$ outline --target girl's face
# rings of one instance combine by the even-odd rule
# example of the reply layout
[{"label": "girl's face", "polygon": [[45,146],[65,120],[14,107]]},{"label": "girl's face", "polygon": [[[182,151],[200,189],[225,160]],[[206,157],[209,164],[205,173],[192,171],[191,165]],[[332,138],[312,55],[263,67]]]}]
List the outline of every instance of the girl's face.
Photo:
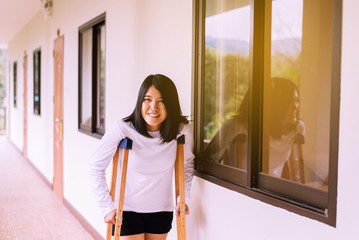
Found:
[{"label": "girl's face", "polygon": [[167,117],[167,113],[163,100],[161,93],[152,85],[148,90],[146,93],[142,102],[141,112],[142,116],[146,123],[147,130],[152,132],[155,131],[159,131],[162,123],[166,118]]}]

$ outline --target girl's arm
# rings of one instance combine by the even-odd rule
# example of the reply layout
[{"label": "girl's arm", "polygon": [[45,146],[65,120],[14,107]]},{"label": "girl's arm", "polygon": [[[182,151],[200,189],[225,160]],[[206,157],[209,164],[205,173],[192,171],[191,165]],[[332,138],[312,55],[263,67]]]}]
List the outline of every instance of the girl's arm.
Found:
[{"label": "girl's arm", "polygon": [[104,215],[105,215],[115,209],[116,209],[110,195],[108,186],[106,183],[106,169],[112,160],[115,153],[118,145],[120,141],[123,137],[118,124],[105,133],[100,142],[99,146],[93,155],[91,160],[90,167],[90,173],[92,181],[92,186],[95,197],[98,205]]},{"label": "girl's arm", "polygon": [[182,129],[181,134],[185,134],[184,155],[184,161],[185,181],[185,201],[187,205],[189,205],[190,195],[191,186],[191,182],[193,177],[194,165],[194,157],[195,157],[193,153],[193,137],[192,130],[190,124],[185,124]]}]

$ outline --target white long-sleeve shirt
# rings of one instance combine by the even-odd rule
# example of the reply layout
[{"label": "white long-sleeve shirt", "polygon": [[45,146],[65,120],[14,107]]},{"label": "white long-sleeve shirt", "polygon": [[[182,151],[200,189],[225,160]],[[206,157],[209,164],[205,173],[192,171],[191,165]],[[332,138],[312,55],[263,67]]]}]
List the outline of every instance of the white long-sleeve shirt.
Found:
[{"label": "white long-sleeve shirt", "polygon": [[[165,211],[173,211],[174,207],[173,181],[173,172],[176,155],[177,141],[173,140],[170,142],[162,143],[160,136],[160,132],[149,132],[152,138],[146,137],[137,132],[132,123],[121,120],[102,137],[98,148],[93,155],[91,163],[91,175],[93,188],[98,205],[104,215],[117,208],[118,200],[118,191],[120,184],[120,178],[122,159],[122,151],[120,148],[116,187],[115,204],[112,200],[106,182],[105,171],[112,160],[120,141],[126,137],[130,138],[133,142],[132,148],[129,152],[124,204],[123,210],[139,212],[143,213]],[[187,205],[189,201],[191,184],[193,173],[193,162],[194,158],[193,149],[193,138],[191,128],[189,124],[184,124],[177,137],[185,134],[184,155],[185,181],[185,195]]]},{"label": "white long-sleeve shirt", "polygon": [[285,135],[283,135],[278,139],[271,137],[269,139],[269,174],[273,176],[280,177],[282,173],[285,162],[289,159],[292,149],[293,144],[295,140],[295,137],[299,134],[305,136],[305,126],[303,120],[298,120],[295,130]]}]

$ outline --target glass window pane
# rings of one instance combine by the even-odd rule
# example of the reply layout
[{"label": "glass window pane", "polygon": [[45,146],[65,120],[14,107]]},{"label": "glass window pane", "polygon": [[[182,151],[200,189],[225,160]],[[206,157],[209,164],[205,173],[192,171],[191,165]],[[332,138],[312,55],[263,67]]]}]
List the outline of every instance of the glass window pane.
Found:
[{"label": "glass window pane", "polygon": [[14,106],[16,109],[17,103],[17,62],[14,62],[13,65],[13,98]]},{"label": "glass window pane", "polygon": [[96,128],[105,128],[104,122],[105,118],[104,117],[105,111],[104,106],[105,108],[105,94],[105,61],[105,55],[106,51],[105,46],[105,39],[106,34],[105,29],[105,25],[101,26],[98,32],[98,40],[99,44],[98,55],[98,63],[99,69],[98,73],[99,75],[97,83],[97,124]]},{"label": "glass window pane", "polygon": [[36,51],[34,54],[34,96],[33,100],[34,106],[34,114],[40,114],[40,77],[41,71],[40,73],[41,65],[41,53],[40,51]]},{"label": "glass window pane", "polygon": [[330,115],[331,89],[331,63],[332,7],[330,3],[326,1],[292,0],[275,0],[272,4],[270,75],[265,77],[264,85],[263,134],[263,154],[262,171],[272,176],[306,184],[323,189],[328,188],[329,153]]},{"label": "glass window pane", "polygon": [[81,58],[82,62],[82,67],[81,90],[81,104],[82,102],[81,111],[81,124],[91,127],[91,123],[92,119],[91,120],[92,113],[91,109],[92,103],[92,28],[82,33],[82,54]]},{"label": "glass window pane", "polygon": [[246,140],[247,136],[248,114],[248,106],[247,93],[249,81],[249,62],[250,40],[250,0],[227,1],[212,0],[206,2],[205,31],[205,59],[204,74],[203,125],[203,133],[204,155],[206,159],[237,168],[246,169],[247,159],[247,147]]}]

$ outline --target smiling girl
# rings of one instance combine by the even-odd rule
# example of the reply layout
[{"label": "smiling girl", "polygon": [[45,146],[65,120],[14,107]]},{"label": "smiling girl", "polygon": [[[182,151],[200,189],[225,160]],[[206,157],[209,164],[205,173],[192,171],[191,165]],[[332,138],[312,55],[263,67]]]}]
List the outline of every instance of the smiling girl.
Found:
[{"label": "smiling girl", "polygon": [[[189,213],[188,203],[193,171],[193,139],[190,125],[188,121],[182,114],[179,102],[177,90],[172,80],[161,74],[149,75],[142,84],[139,91],[136,105],[132,114],[120,121],[102,137],[98,148],[93,155],[91,166],[91,175],[93,182],[93,186],[98,205],[103,212],[105,222],[115,224],[118,195],[115,196],[115,202],[112,201],[106,182],[105,171],[112,159],[119,143],[123,138],[128,137],[134,141],[128,161],[127,179],[125,193],[123,219],[121,231],[121,240],[165,240],[171,228],[174,208],[173,177],[173,170],[176,156],[177,138],[184,133],[186,141],[184,147],[185,180],[186,214]],[[175,214],[179,214],[177,205]],[[118,165],[120,169],[121,163],[121,158]],[[116,186],[121,185],[117,181]]]}]

